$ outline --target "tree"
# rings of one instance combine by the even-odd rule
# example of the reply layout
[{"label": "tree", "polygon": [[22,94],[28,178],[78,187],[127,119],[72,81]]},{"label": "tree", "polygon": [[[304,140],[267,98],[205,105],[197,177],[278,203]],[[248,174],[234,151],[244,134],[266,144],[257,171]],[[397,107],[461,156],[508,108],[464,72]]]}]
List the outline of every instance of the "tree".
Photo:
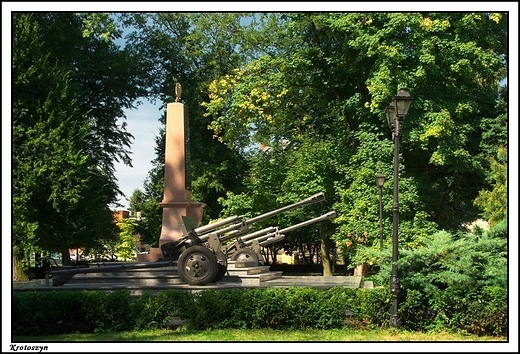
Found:
[{"label": "tree", "polygon": [[[207,96],[207,84],[213,77],[217,77],[240,65],[240,57],[233,44],[241,34],[240,25],[240,13],[208,13],[148,13],[144,14],[121,14],[120,19],[130,27],[125,46],[133,53],[139,56],[143,67],[150,73],[148,84],[153,99],[161,100],[164,107],[173,100],[174,86],[177,81],[183,85],[182,99],[188,111],[190,132],[190,159],[192,200],[206,203],[203,218],[203,223],[218,217],[221,207],[217,201],[228,191],[236,191],[242,188],[241,177],[248,167],[240,155],[214,139],[211,131],[206,128],[211,118],[202,116],[201,103]],[[141,204],[142,209],[136,210],[141,212],[144,219],[139,231],[148,244],[157,246],[162,216],[162,210],[159,204],[162,200],[164,187],[164,127],[155,141],[155,157],[152,170],[148,174],[143,193],[148,202]],[[166,117],[163,113],[158,119],[164,126]]]},{"label": "tree", "polygon": [[123,117],[123,108],[130,108],[134,99],[140,95],[140,88],[135,86],[138,77],[131,73],[131,59],[112,44],[95,36],[82,36],[84,14],[62,13],[15,13],[13,17],[13,212],[13,260],[15,280],[24,279],[24,254],[62,251],[64,264],[70,261],[67,249],[98,245],[117,236],[117,229],[109,206],[116,203],[119,192],[114,174],[113,160],[121,159],[127,163],[131,162],[127,151],[132,136],[124,130],[125,125],[119,126],[118,119]]},{"label": "tree", "polygon": [[[352,242],[375,245],[378,235],[374,176],[379,172],[392,172],[392,147],[383,111],[400,87],[406,86],[416,99],[404,126],[401,162],[400,200],[403,241],[413,244],[414,238],[437,228],[457,230],[466,222],[474,220],[479,212],[472,204],[484,182],[485,169],[477,158],[481,134],[480,123],[484,117],[497,117],[495,106],[499,92],[498,87],[505,74],[507,62],[506,50],[507,18],[505,13],[293,13],[289,14],[267,14],[261,26],[257,22],[258,34],[247,39],[258,41],[256,56],[247,66],[242,67],[212,83],[209,102],[205,104],[207,114],[214,118],[210,126],[221,141],[238,150],[244,150],[253,142],[268,145],[289,141],[292,149],[298,150],[326,138],[339,153],[328,152],[333,173],[345,174],[335,182],[336,208],[340,211],[334,238],[343,245]],[[269,46],[258,38],[269,37]],[[385,209],[392,209],[388,198]]]},{"label": "tree", "polygon": [[486,168],[487,173],[486,180],[490,185],[479,191],[479,196],[475,199],[475,203],[482,211],[483,216],[492,227],[506,218],[508,210],[507,170],[508,154],[508,137],[507,133],[508,129],[507,112],[507,87],[501,91],[501,97],[497,104],[497,112],[504,112],[495,118],[484,118],[482,121],[482,133],[481,149],[482,163]]},{"label": "tree", "polygon": [[[427,326],[440,325],[444,327],[465,327],[473,331],[481,331],[490,324],[483,322],[480,327],[470,326],[467,320],[474,316],[480,320],[484,309],[495,312],[491,318],[494,326],[498,324],[501,328],[507,328],[507,300],[508,274],[508,240],[507,218],[488,231],[483,230],[477,227],[469,232],[460,232],[456,235],[443,231],[424,237],[418,237],[414,247],[402,246],[398,265],[401,290],[400,296],[403,301],[400,312],[413,313],[414,323],[402,323],[406,328],[415,328],[426,325],[418,321],[425,321]],[[387,284],[391,273],[391,254],[386,250],[381,253],[377,250],[372,250],[372,257],[378,260],[381,270],[373,278],[375,285]]]},{"label": "tree", "polygon": [[115,245],[114,249],[118,259],[126,261],[127,260],[136,260],[136,247],[135,242],[136,240],[134,236],[137,224],[136,220],[129,218],[123,218],[117,225],[120,230],[119,237]]},{"label": "tree", "polygon": [[444,229],[455,230],[461,227],[461,221],[473,221],[478,214],[472,203],[482,185],[484,172],[476,157],[481,134],[480,121],[491,113],[496,115],[494,108],[499,92],[499,83],[505,75],[506,63],[504,59],[507,30],[507,19],[505,14],[469,13],[424,13],[420,14],[388,14],[375,16],[370,25],[379,28],[387,24],[386,29],[366,37],[360,44],[370,52],[381,53],[367,82],[372,98],[369,105],[372,112],[381,111],[387,104],[397,86],[407,86],[416,98],[405,124],[402,142],[403,160],[406,165],[407,175],[413,176],[431,219]]},{"label": "tree", "polygon": [[[315,63],[317,46],[324,45],[306,15],[293,15],[297,20],[287,26],[288,16],[272,15],[278,22],[268,18],[261,34],[257,34],[257,40],[265,33],[276,34],[276,44],[268,47],[257,46],[257,58],[248,66],[212,83],[210,94],[211,101],[206,104],[207,114],[217,117],[210,126],[223,142],[240,151],[247,149],[251,141],[269,146],[284,146],[283,152],[269,155],[269,161],[275,160],[274,164],[279,170],[276,184],[267,187],[263,193],[271,193],[276,200],[299,200],[313,192],[326,191],[332,206],[334,199],[334,180],[338,178],[341,164],[337,159],[342,159],[341,154],[348,140],[343,133],[348,122],[338,106],[338,94],[341,90],[334,81],[320,82],[327,75],[333,76],[325,60]],[[314,37],[310,49],[298,29],[309,30]],[[331,232],[321,232],[322,245],[328,245]],[[325,246],[320,257],[326,262],[330,258]],[[258,173],[249,177],[254,180],[265,180]],[[330,275],[330,266],[326,265],[323,274]],[[284,186],[283,193],[276,192],[280,183]],[[263,168],[271,170],[265,164]],[[267,53],[261,56],[258,52]]]},{"label": "tree", "polygon": [[[482,155],[483,122],[488,119],[499,124],[502,111],[498,109],[499,84],[507,72],[507,13],[374,13],[167,14],[137,14],[131,18],[137,29],[130,38],[129,46],[144,58],[161,57],[161,67],[155,67],[153,90],[166,104],[177,80],[190,90],[184,97],[189,108],[192,138],[193,196],[209,204],[204,217],[214,218],[235,210],[270,210],[273,204],[282,203],[284,193],[298,200],[304,190],[325,189],[338,214],[332,238],[340,245],[354,244],[375,246],[378,242],[377,195],[373,177],[379,172],[392,176],[392,145],[383,110],[401,86],[407,86],[415,100],[404,126],[400,162],[400,230],[403,242],[413,245],[418,237],[436,229],[457,230],[477,217],[481,211],[474,202],[482,188],[489,188],[489,158]],[[158,152],[152,185],[160,189],[164,142],[157,141]],[[388,193],[393,181],[389,178],[385,188],[385,228],[389,227],[392,204]],[[256,149],[260,145],[272,147],[273,152],[268,159]],[[302,166],[309,162],[318,165],[308,173]],[[162,193],[156,188],[153,194],[157,204]],[[350,257],[357,253],[355,246],[346,254]],[[273,183],[261,183],[262,178]]]}]

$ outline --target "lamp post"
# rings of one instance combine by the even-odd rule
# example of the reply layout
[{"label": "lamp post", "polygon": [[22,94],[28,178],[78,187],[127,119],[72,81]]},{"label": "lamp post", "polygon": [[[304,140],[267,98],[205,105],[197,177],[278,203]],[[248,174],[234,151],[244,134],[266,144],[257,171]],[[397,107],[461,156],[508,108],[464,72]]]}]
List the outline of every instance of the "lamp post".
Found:
[{"label": "lamp post", "polygon": [[379,173],[376,176],[376,185],[378,186],[379,192],[379,226],[380,244],[380,248],[382,251],[383,247],[383,234],[382,213],[382,188],[385,180],[385,176],[383,174]]},{"label": "lamp post", "polygon": [[413,99],[408,92],[406,88],[401,88],[398,94],[394,96],[391,104],[386,109],[387,120],[391,131],[394,144],[394,175],[393,198],[393,232],[392,263],[392,272],[391,276],[390,289],[393,295],[393,303],[390,312],[390,326],[394,327],[398,327],[400,323],[398,313],[398,296],[400,288],[399,277],[397,272],[398,250],[398,234],[399,212],[398,194],[399,166],[399,152],[402,127],[404,123],[404,119],[407,114]]}]

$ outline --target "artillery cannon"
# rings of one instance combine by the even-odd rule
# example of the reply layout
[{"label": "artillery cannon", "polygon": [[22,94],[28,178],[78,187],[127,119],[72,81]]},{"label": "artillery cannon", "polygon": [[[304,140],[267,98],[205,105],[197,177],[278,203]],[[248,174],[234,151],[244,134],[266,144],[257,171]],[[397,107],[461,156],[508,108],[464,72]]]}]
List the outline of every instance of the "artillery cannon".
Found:
[{"label": "artillery cannon", "polygon": [[[49,272],[53,279],[53,286],[62,285],[76,274],[96,272],[165,267],[170,266],[177,267],[178,274],[182,280],[191,285],[203,285],[220,281],[226,273],[228,258],[234,261],[244,262],[254,262],[258,265],[262,258],[260,247],[282,240],[285,233],[310,224],[335,217],[335,212],[330,212],[319,217],[280,230],[276,227],[269,227],[259,231],[254,231],[252,224],[306,205],[322,201],[326,198],[323,193],[318,193],[303,200],[249,219],[242,215],[237,215],[200,227],[196,228],[193,220],[187,217],[183,217],[183,236],[177,240],[165,243],[161,247],[163,259],[156,262],[138,262],[109,266],[82,268],[72,268],[53,270]],[[224,244],[232,239],[236,240],[230,244]]]},{"label": "artillery cannon", "polygon": [[265,263],[264,255],[261,253],[262,249],[261,247],[265,247],[269,245],[283,240],[286,233],[318,222],[336,217],[336,213],[332,211],[318,217],[302,222],[298,224],[281,229],[271,227],[239,237],[233,243],[225,249],[229,259],[234,261],[261,264]]},{"label": "artillery cannon", "polygon": [[[237,261],[237,267],[241,264],[258,265],[262,262],[261,247],[284,239],[284,233],[316,222],[335,217],[335,212],[330,212],[324,215],[281,230],[272,226],[259,231],[254,231],[252,224],[309,204],[317,203],[325,200],[325,193],[318,193],[303,200],[249,219],[236,215],[198,228],[194,228],[194,222],[187,217],[183,217],[184,226],[182,239],[161,245],[161,249],[166,260],[177,260],[178,272],[181,278],[188,283],[200,284],[204,276],[212,277],[214,270],[208,265],[214,263],[212,257],[208,255],[208,248],[213,254],[217,262],[216,273],[212,282],[219,281],[226,273],[228,260]],[[232,244],[225,244],[232,239],[236,239]],[[247,245],[243,240],[252,240]]]}]

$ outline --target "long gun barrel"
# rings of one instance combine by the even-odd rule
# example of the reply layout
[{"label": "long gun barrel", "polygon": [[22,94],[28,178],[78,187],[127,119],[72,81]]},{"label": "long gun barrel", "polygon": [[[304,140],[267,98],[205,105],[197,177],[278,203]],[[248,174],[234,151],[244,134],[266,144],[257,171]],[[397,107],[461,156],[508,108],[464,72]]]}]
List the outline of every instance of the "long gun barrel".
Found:
[{"label": "long gun barrel", "polygon": [[279,230],[279,233],[283,234],[294,230],[302,227],[310,225],[317,222],[329,219],[335,218],[336,217],[336,213],[335,211],[331,211],[321,216],[308,220],[292,226],[290,226],[281,230]]},{"label": "long gun barrel", "polygon": [[[277,235],[282,235],[286,233],[302,227],[307,226],[320,221],[330,219],[336,217],[336,211],[331,211],[321,216],[311,219],[289,227],[283,229],[276,232],[265,235],[261,235],[258,237],[249,237],[253,235],[248,235],[247,239],[246,241],[244,236],[242,239],[246,245],[250,246],[255,238],[259,242],[265,241]],[[277,240],[281,240],[284,238],[277,238]]]},{"label": "long gun barrel", "polygon": [[215,230],[222,226],[227,225],[240,219],[243,219],[243,216],[241,216],[235,215],[207,225],[199,227],[194,230],[197,234],[204,234]]},{"label": "long gun barrel", "polygon": [[278,215],[286,211],[292,210],[305,205],[310,204],[316,203],[325,200],[325,196],[324,193],[318,193],[301,201],[286,206],[264,214],[255,217],[248,220],[247,219],[247,223],[250,224],[261,221],[270,217]]},{"label": "long gun barrel", "polygon": [[283,236],[284,235],[277,233],[279,232],[273,232],[275,233],[271,233],[264,235],[263,235],[254,239],[250,239],[250,240],[244,242],[245,245],[250,246],[255,241],[262,242],[268,240],[272,238],[276,238],[280,240],[282,239],[281,236]]},{"label": "long gun barrel", "polygon": [[[246,220],[241,216],[233,216],[199,228],[194,230],[198,234],[201,241],[206,242],[209,238],[208,232],[215,232],[219,236],[229,232],[225,237],[226,240],[242,235],[245,233],[249,232],[249,225],[269,218],[280,214],[284,212],[298,208],[305,205],[319,202],[325,200],[325,196],[324,193],[318,193],[303,200],[280,208],[257,216],[250,219]],[[222,229],[217,230],[220,226],[224,226],[240,219],[242,220],[240,223],[232,224]]]},{"label": "long gun barrel", "polygon": [[270,244],[278,242],[284,239],[285,235],[279,235],[279,237],[276,237],[268,239],[262,242],[259,242],[259,245],[264,247],[269,245]]},{"label": "long gun barrel", "polygon": [[[269,227],[258,231],[247,234],[245,236],[241,237],[241,240],[244,241],[249,239],[253,239],[260,236],[275,232],[278,229],[274,227]],[[232,233],[229,235],[227,235],[220,238],[221,241],[223,242],[235,237],[236,237],[236,233]]]}]

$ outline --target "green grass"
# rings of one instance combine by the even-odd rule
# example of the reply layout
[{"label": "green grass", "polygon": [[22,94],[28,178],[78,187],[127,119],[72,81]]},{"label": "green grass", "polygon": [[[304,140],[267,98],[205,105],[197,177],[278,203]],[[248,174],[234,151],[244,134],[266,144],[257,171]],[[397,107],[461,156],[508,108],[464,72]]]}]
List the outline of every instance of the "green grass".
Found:
[{"label": "green grass", "polygon": [[506,342],[508,338],[500,337],[468,335],[463,333],[443,331],[429,332],[411,332],[395,329],[329,330],[288,331],[263,329],[259,330],[239,330],[231,329],[196,331],[185,330],[180,328],[175,330],[144,330],[128,332],[108,332],[92,334],[74,334],[34,337],[14,337],[13,342],[155,342],[252,342],[256,341],[261,342],[389,342],[445,342],[449,341],[460,342]]}]

